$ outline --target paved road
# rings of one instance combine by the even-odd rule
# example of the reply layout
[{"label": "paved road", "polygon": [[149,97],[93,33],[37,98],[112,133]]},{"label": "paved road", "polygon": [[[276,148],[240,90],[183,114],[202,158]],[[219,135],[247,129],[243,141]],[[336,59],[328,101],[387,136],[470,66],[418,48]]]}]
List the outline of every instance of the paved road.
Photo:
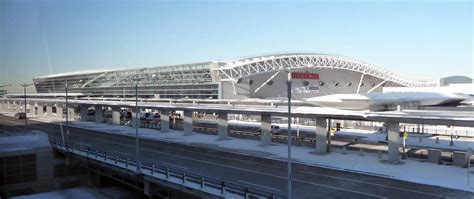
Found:
[{"label": "paved road", "polygon": [[[239,183],[251,187],[285,195],[286,191],[286,163],[281,161],[265,159],[209,149],[202,147],[182,145],[157,141],[141,139],[141,159],[144,161],[165,164],[198,174],[212,177],[229,182]],[[295,164],[293,175],[294,198],[465,198],[470,199],[474,198],[474,194],[468,192],[407,182],[396,180],[310,166]],[[134,156],[135,141],[133,137],[105,133],[71,127],[69,138],[70,143],[76,143],[122,155]],[[53,137],[60,137],[60,129],[58,125],[34,121],[30,121],[29,129],[41,130]],[[0,115],[0,125],[7,130],[14,130],[23,129],[24,121]]]}]

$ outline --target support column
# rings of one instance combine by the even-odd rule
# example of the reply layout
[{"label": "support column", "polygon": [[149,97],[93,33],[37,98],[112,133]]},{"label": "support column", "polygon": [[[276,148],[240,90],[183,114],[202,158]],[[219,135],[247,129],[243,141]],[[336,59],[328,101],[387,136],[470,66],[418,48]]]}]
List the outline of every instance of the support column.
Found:
[{"label": "support column", "polygon": [[38,105],[38,114],[40,117],[44,117],[45,116],[44,105],[43,103],[42,103]]},{"label": "support column", "polygon": [[68,104],[67,112],[68,116],[68,120],[70,121],[74,121],[75,117],[75,109],[73,105]]},{"label": "support column", "polygon": [[37,114],[35,110],[36,106],[35,102],[30,102],[28,103],[29,107],[29,115],[34,116],[38,115]]},{"label": "support column", "polygon": [[193,111],[186,110],[182,111],[184,112],[183,117],[184,115],[183,122],[183,127],[184,135],[192,135],[193,127]]},{"label": "support column", "polygon": [[13,109],[13,112],[17,112],[17,108],[18,110],[16,101],[13,101],[13,107],[12,105]]},{"label": "support column", "polygon": [[400,154],[399,149],[400,145],[399,124],[398,122],[393,122],[389,121],[388,124],[388,162],[392,163],[396,163],[399,162]]},{"label": "support column", "polygon": [[120,107],[112,107],[112,124],[116,125],[120,125],[120,109],[121,111]]},{"label": "support column", "polygon": [[12,105],[10,101],[7,101],[7,112],[11,112],[12,107],[11,109],[11,107]]},{"label": "support column", "polygon": [[80,120],[83,121],[87,121],[87,114],[88,106],[84,104],[81,104],[80,107]]},{"label": "support column", "polygon": [[140,123],[139,118],[136,117],[136,113],[140,113],[140,109],[139,107],[137,111],[134,106],[132,109],[131,127],[132,125],[133,129],[134,127],[135,129],[137,124],[139,129],[140,126]]},{"label": "support column", "polygon": [[95,105],[95,122],[98,123],[103,123],[104,120],[103,115],[103,110],[102,105]]},{"label": "support column", "polygon": [[319,154],[326,154],[327,146],[327,122],[326,118],[316,118],[316,153]]},{"label": "support column", "polygon": [[261,136],[261,144],[262,146],[266,146],[271,144],[271,115],[266,114],[262,114],[261,117],[261,126],[260,130]]},{"label": "support column", "polygon": [[167,109],[161,109],[160,112],[160,130],[161,132],[165,132],[169,131],[169,110]]},{"label": "support column", "polygon": [[226,112],[219,112],[218,115],[217,119],[218,129],[218,138],[219,140],[223,140],[228,139],[228,113]]},{"label": "support column", "polygon": [[19,104],[19,108],[18,112],[25,112],[25,107],[23,101],[20,101]]},{"label": "support column", "polygon": [[63,104],[56,104],[56,117],[60,119],[64,118],[63,117]]},{"label": "support column", "polygon": [[46,109],[47,118],[48,117],[52,117],[53,116],[52,113],[52,105],[51,104],[47,104]]}]

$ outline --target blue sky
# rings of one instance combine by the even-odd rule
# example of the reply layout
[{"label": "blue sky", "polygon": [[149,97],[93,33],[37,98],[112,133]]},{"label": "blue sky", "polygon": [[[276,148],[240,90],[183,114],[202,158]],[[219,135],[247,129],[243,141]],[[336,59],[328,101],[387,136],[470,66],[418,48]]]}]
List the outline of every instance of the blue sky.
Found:
[{"label": "blue sky", "polygon": [[[451,75],[461,75],[474,76],[473,62],[473,1],[197,1],[112,1],[104,0],[92,1],[66,0],[62,1],[4,0],[0,3],[0,84],[18,84],[24,82],[32,82],[32,77],[62,72],[93,69],[176,64],[225,59],[279,52],[312,52],[347,56],[378,65],[411,79],[428,80]],[[9,90],[17,93],[19,86],[12,86]]]}]

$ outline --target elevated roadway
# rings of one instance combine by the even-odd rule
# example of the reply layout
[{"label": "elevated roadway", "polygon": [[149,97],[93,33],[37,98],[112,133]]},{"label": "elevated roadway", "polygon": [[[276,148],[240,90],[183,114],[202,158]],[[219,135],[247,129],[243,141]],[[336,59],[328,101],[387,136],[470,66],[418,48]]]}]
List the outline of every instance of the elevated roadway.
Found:
[{"label": "elevated roadway", "polygon": [[[140,139],[141,147],[140,153],[143,161],[165,164],[191,172],[214,177],[224,181],[248,185],[260,189],[285,195],[286,191],[286,163],[281,161],[243,155],[209,149],[202,147],[184,145],[144,139]],[[468,192],[401,181],[377,176],[367,175],[298,164],[294,164],[294,186],[293,194],[295,198],[472,198],[474,194]],[[97,149],[118,155],[134,157],[135,147],[135,141],[133,137],[98,132],[70,127],[70,132],[68,142],[82,145],[86,145],[92,149]],[[60,138],[60,129],[58,125],[34,121],[30,121],[29,129],[43,131],[53,138]],[[17,130],[23,128],[23,121],[0,115],[0,125],[6,130]]]}]

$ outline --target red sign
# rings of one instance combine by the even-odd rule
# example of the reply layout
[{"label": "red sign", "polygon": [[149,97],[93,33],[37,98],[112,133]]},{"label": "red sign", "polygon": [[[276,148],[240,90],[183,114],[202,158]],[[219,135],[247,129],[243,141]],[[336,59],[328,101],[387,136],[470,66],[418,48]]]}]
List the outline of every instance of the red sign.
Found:
[{"label": "red sign", "polygon": [[293,79],[319,79],[319,74],[317,73],[310,73],[307,72],[303,73],[291,73],[292,80]]}]

